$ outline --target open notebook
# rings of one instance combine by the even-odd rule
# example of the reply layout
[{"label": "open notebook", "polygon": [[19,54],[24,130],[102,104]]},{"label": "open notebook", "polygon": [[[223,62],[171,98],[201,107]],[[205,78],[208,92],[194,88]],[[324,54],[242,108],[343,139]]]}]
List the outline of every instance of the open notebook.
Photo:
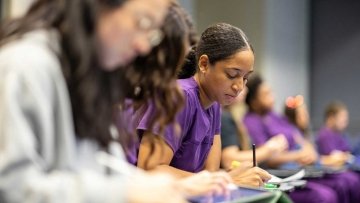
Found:
[{"label": "open notebook", "polygon": [[279,184],[289,182],[303,179],[305,175],[305,170],[303,169],[301,170],[295,174],[290,176],[286,178],[280,178],[274,175],[270,175],[273,177],[267,182],[270,183],[275,184]]}]

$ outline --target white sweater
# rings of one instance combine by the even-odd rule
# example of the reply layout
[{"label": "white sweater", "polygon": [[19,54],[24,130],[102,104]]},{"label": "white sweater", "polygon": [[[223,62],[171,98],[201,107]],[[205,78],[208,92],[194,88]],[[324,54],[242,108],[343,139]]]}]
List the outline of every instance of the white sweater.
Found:
[{"label": "white sweater", "polygon": [[[125,202],[125,185],[128,177],[117,174],[113,171],[105,174],[105,167],[97,163],[95,156],[99,148],[93,141],[76,141],[71,110],[69,95],[56,53],[59,49],[59,40],[56,31],[37,30],[29,33],[20,38],[13,41],[0,48],[0,202],[57,202],[61,203],[76,202]],[[119,160],[124,160],[121,147],[117,145],[118,151]]]}]

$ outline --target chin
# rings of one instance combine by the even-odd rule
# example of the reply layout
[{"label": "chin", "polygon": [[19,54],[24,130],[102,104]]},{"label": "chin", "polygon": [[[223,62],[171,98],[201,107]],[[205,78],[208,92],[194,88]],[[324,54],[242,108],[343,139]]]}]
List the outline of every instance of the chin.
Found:
[{"label": "chin", "polygon": [[122,61],[105,61],[107,62],[103,62],[102,67],[103,70],[106,71],[111,72],[117,70],[117,69],[126,67],[127,63],[126,63]]},{"label": "chin", "polygon": [[223,102],[218,102],[223,106],[228,106],[234,103],[235,102],[227,101],[221,101]]}]

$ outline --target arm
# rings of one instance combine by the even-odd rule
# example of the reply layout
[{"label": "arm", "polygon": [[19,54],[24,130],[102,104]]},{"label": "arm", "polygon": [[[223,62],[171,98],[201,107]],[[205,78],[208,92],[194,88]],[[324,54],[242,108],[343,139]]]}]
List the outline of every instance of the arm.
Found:
[{"label": "arm", "polygon": [[298,144],[302,145],[301,146],[301,150],[291,151],[286,151],[277,155],[272,157],[268,162],[268,166],[276,167],[282,164],[289,162],[297,162],[302,165],[308,165],[316,161],[317,157],[317,154],[311,142],[305,139],[301,139],[303,140],[297,140]]},{"label": "arm", "polygon": [[[236,184],[241,185],[254,186],[258,186],[262,185],[264,181],[269,180],[270,176],[267,172],[257,167],[248,167],[244,166],[236,169],[234,169],[228,172],[229,175]],[[220,135],[215,135],[214,140],[214,142],[205,164],[205,169],[208,170],[217,170],[219,169],[221,153],[221,142]]]},{"label": "arm", "polygon": [[[257,147],[257,152],[256,154],[258,162],[262,162],[269,159],[273,156],[279,153],[283,152],[287,149],[288,145],[287,141],[284,135],[280,134],[271,138],[263,145],[259,147]],[[223,162],[224,166],[230,167],[230,165],[233,160],[240,161],[251,161],[252,159],[252,151],[250,150],[244,151],[240,151],[237,147],[233,146],[227,146],[223,151],[222,158],[223,156]]]},{"label": "arm", "polygon": [[[223,166],[227,169],[229,169],[232,161],[236,160],[237,161],[243,162],[252,161],[252,150],[248,150],[242,151],[236,146],[228,146],[222,150],[222,162]],[[258,162],[262,162],[268,159],[270,154],[272,151],[265,145],[262,146],[257,148],[256,151],[256,158]]]},{"label": "arm", "polygon": [[[194,174],[192,173],[169,166],[174,154],[171,148],[164,140],[153,134],[149,131],[145,131],[140,144],[138,159],[138,167],[142,168],[146,170],[159,171],[169,173],[179,178],[189,177]],[[153,141],[153,151],[151,155],[151,145]]]},{"label": "arm", "polygon": [[205,163],[205,170],[212,171],[218,171],[220,166],[221,154],[221,140],[220,135],[215,135],[214,138],[213,144],[208,155],[207,159]]},{"label": "arm", "polygon": [[321,155],[320,158],[321,164],[326,165],[324,166],[337,167],[342,167],[349,159],[351,155],[349,152],[345,152],[334,150],[328,155]]}]

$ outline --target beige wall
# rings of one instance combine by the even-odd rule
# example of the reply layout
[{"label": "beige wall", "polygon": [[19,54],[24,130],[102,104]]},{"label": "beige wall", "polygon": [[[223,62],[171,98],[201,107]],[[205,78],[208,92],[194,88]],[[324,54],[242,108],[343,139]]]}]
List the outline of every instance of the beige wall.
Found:
[{"label": "beige wall", "polygon": [[219,22],[224,22],[229,23],[242,29],[246,33],[255,49],[256,55],[256,68],[259,72],[262,66],[263,51],[263,38],[262,34],[264,31],[264,24],[263,20],[264,16],[264,0],[227,0],[223,1],[217,0],[196,0],[195,3],[196,11],[194,17],[196,21],[198,28],[199,33],[205,29],[210,25]]}]

